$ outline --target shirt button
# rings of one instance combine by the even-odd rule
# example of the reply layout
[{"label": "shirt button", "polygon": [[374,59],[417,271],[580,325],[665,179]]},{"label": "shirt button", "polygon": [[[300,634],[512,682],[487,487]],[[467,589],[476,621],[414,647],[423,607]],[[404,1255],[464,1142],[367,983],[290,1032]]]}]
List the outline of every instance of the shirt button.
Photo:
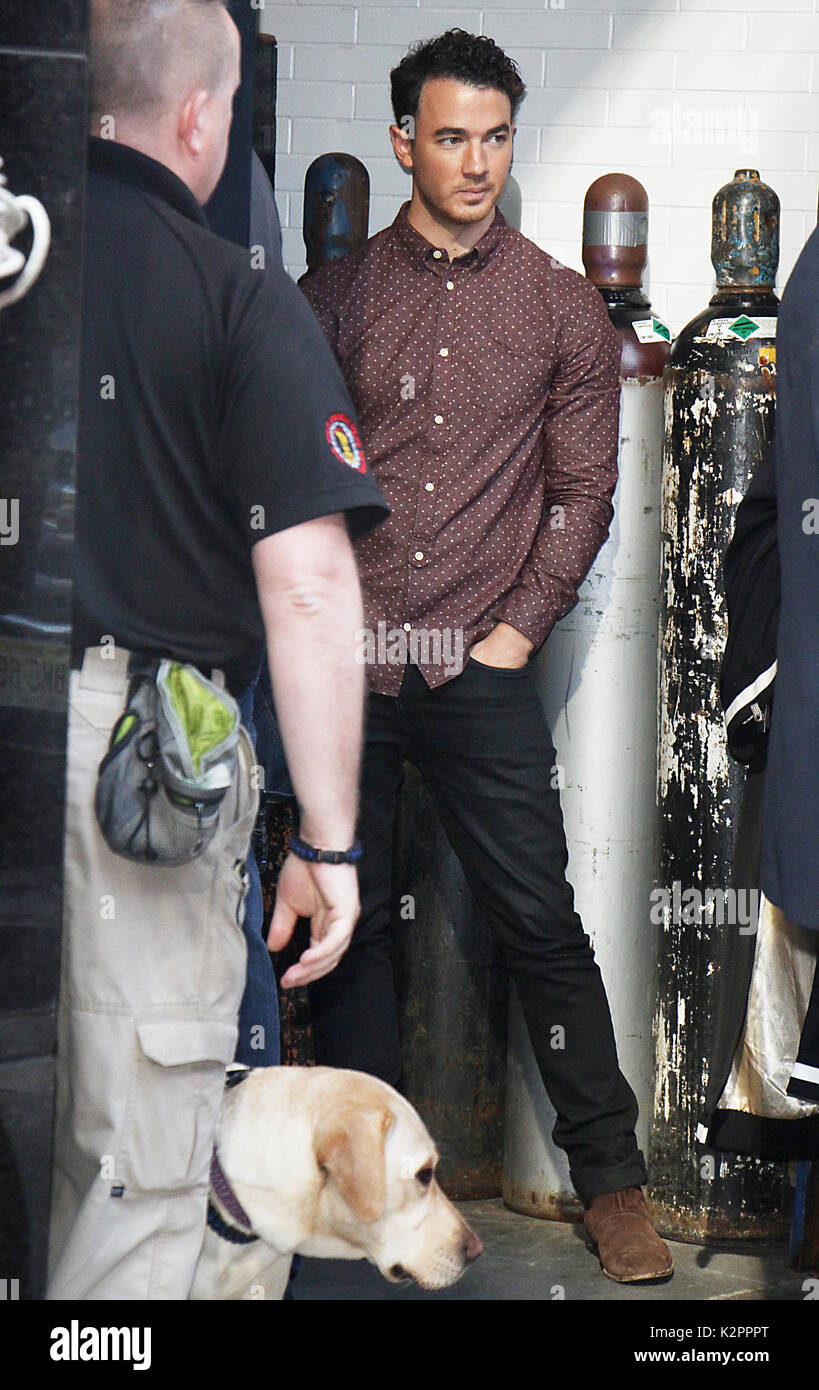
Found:
[{"label": "shirt button", "polygon": [[453,290],[455,287],[454,283],[451,280],[446,282],[446,286],[447,290]]},{"label": "shirt button", "polygon": [[442,250],[436,248],[433,252],[433,257],[436,259],[440,259],[443,254]]},{"label": "shirt button", "polygon": [[437,424],[442,424],[444,421],[444,417],[437,413],[434,417],[434,422]]},{"label": "shirt button", "polygon": [[423,561],[424,557],[424,553],[421,551],[416,551],[414,557],[418,562]]},{"label": "shirt button", "polygon": [[447,347],[443,347],[439,350],[439,354],[443,357],[447,357],[449,350]]},{"label": "shirt button", "polygon": [[434,483],[430,482],[425,483],[425,488],[428,492],[432,492],[434,489]]},{"label": "shirt button", "polygon": [[408,621],[403,624],[403,629],[407,632],[411,632],[411,625]]}]

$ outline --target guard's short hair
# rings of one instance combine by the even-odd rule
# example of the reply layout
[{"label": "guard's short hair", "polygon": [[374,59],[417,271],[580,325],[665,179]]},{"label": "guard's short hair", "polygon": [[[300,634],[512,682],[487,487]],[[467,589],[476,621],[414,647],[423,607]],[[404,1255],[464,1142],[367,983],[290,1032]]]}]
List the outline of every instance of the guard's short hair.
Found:
[{"label": "guard's short hair", "polygon": [[90,108],[93,119],[109,114],[145,119],[165,109],[177,98],[183,98],[196,87],[214,94],[227,79],[230,53],[224,17],[224,0],[92,0],[90,30]]},{"label": "guard's short hair", "polygon": [[391,73],[391,95],[396,124],[401,124],[403,117],[416,117],[422,86],[430,78],[452,78],[475,87],[488,87],[501,91],[509,97],[513,121],[526,90],[517,66],[490,37],[472,35],[459,28],[454,28],[435,38],[415,44]]}]

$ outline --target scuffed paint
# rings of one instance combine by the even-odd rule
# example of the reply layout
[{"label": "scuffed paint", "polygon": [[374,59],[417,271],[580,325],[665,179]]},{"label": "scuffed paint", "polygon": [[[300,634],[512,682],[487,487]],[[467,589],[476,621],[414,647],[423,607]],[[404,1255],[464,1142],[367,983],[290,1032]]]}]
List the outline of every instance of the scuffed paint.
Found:
[{"label": "scuffed paint", "polygon": [[[665,372],[663,477],[662,481],[658,755],[658,798],[661,815],[661,883],[729,887],[738,799],[745,772],[729,759],[719,695],[719,671],[728,631],[721,561],[733,531],[736,510],[772,430],[773,398],[770,371],[763,377],[758,363],[759,341],[726,344],[696,341],[696,320],[678,337]],[[704,1239],[780,1230],[781,1167],[749,1158],[711,1176],[701,1170],[695,1137],[709,1080],[710,1025],[721,982],[718,924],[678,921],[668,908],[661,929],[659,994],[654,1026],[656,1050],[654,1113],[649,1155],[654,1203],[660,1204],[664,1229],[682,1239]]]}]

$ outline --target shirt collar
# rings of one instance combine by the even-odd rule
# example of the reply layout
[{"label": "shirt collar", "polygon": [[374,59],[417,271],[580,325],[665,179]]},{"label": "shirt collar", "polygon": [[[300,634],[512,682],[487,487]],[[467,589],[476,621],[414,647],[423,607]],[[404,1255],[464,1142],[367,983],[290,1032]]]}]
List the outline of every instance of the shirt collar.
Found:
[{"label": "shirt collar", "polygon": [[163,164],[134,148],[114,141],[91,136],[89,140],[89,170],[133,185],[161,199],[183,215],[207,227],[205,215],[192,192],[180,178]]},{"label": "shirt collar", "polygon": [[[397,239],[410,260],[420,269],[425,265],[436,266],[440,264],[445,268],[452,264],[446,256],[438,257],[434,254],[437,248],[413,227],[408,219],[410,203],[406,202],[401,207],[392,225]],[[469,266],[479,270],[496,250],[508,225],[500,209],[496,207],[493,222],[468,254],[455,259],[456,266]]]}]

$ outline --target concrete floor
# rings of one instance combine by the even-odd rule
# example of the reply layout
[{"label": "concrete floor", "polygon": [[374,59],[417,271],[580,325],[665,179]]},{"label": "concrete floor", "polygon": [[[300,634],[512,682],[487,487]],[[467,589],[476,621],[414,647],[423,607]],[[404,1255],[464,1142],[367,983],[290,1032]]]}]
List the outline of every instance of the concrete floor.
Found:
[{"label": "concrete floor", "polygon": [[602,1300],[612,1302],[703,1300],[723,1301],[742,1300],[802,1301],[805,1297],[803,1282],[807,1276],[790,1271],[785,1244],[755,1243],[703,1247],[669,1242],[675,1261],[675,1277],[664,1283],[622,1286],[603,1276],[582,1225],[538,1220],[510,1212],[500,1199],[457,1204],[465,1217],[485,1242],[485,1252],[456,1285],[437,1292],[425,1292],[413,1285],[390,1285],[368,1261],[303,1260],[291,1290],[296,1301],[459,1301]]}]

